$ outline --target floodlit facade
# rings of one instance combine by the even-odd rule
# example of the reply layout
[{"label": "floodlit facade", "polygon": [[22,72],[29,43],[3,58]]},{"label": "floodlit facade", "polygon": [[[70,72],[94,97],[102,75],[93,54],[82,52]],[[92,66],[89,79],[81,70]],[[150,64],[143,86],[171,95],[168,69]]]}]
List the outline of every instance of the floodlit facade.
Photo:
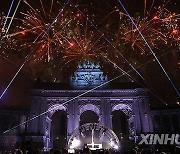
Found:
[{"label": "floodlit facade", "polygon": [[[136,144],[140,134],[145,133],[161,132],[161,126],[163,122],[161,119],[165,114],[168,114],[171,128],[168,130],[172,132],[180,128],[180,123],[179,119],[180,113],[178,109],[174,110],[166,110],[163,112],[160,110],[150,110],[148,93],[148,89],[139,87],[133,87],[131,82],[129,87],[127,86],[122,88],[121,84],[113,86],[109,81],[107,76],[104,75],[99,64],[90,61],[86,61],[81,64],[79,62],[77,70],[71,78],[70,77],[69,85],[65,85],[56,83],[52,84],[45,84],[37,87],[31,90],[32,99],[29,111],[25,112],[5,111],[0,113],[0,127],[2,132],[17,124],[22,123],[29,119],[28,124],[24,124],[13,130],[0,136],[0,145],[2,149],[9,148],[13,148],[19,146],[22,141],[29,139],[36,143],[37,147],[47,150],[51,148],[64,148],[66,147],[81,148],[82,144],[81,142],[89,144],[93,148],[97,147],[110,148],[123,148],[127,143]],[[5,117],[11,116],[14,114],[13,118],[15,119],[13,124],[11,118],[7,118],[9,122],[7,129],[5,124],[4,126]],[[73,143],[80,143],[76,145]],[[172,117],[177,117],[176,119]],[[175,120],[176,126],[174,123]]]}]

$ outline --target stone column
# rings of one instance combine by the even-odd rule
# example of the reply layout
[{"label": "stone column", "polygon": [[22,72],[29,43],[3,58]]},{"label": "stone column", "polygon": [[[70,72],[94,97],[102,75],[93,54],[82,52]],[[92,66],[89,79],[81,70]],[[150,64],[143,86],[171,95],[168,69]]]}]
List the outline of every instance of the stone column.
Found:
[{"label": "stone column", "polygon": [[[42,98],[38,97],[34,97],[32,100],[31,105],[32,103],[30,111],[30,116],[29,114],[30,119],[35,117],[39,115],[40,113],[40,107],[39,100]],[[28,132],[31,133],[37,133],[35,134],[39,133],[39,121],[40,117],[38,117],[29,122],[28,129],[29,127]]]},{"label": "stone column", "polygon": [[111,111],[112,113],[111,109],[110,100],[108,99],[101,98],[101,102],[102,116],[102,125],[104,125],[104,126],[109,128],[112,129],[112,124]]},{"label": "stone column", "polygon": [[129,127],[129,136],[132,137],[135,135],[135,131],[134,133],[135,129],[134,119],[134,115],[130,116],[132,117],[129,117],[128,121]]},{"label": "stone column", "polygon": [[72,115],[70,119],[70,115],[68,114],[67,114],[67,139],[69,139],[69,138],[72,133]]},{"label": "stone column", "polygon": [[109,128],[112,130],[113,129],[112,122],[113,115],[111,113],[110,117]]},{"label": "stone column", "polygon": [[140,97],[139,100],[139,109],[141,118],[142,132],[146,132],[145,133],[149,132],[153,132],[152,118],[151,115],[150,108],[149,104],[148,97]]},{"label": "stone column", "polygon": [[[38,128],[39,130],[37,131],[41,134],[44,134],[45,127],[46,121],[46,115],[45,114],[41,116],[38,118],[38,123],[39,127]],[[44,98],[40,98],[38,102],[39,104],[39,114],[41,114],[45,112],[47,112],[48,109],[46,108],[47,106],[47,102]]]},{"label": "stone column", "polygon": [[52,142],[50,139],[51,135],[50,137],[51,133],[50,135],[51,131],[51,124],[52,120],[47,116],[46,117],[45,124],[44,135],[44,139],[43,137],[44,141],[44,146],[46,149],[44,150],[48,150],[52,147],[49,146],[51,146],[51,142]]},{"label": "stone column", "polygon": [[69,138],[73,131],[74,127],[73,124],[74,126],[73,121],[73,102],[70,102],[68,105],[67,121],[67,137]]},{"label": "stone column", "polygon": [[141,130],[141,122],[139,108],[139,103],[138,99],[134,99],[133,101],[132,112],[133,116],[134,114],[134,120],[135,134],[140,134]]},{"label": "stone column", "polygon": [[72,102],[70,103],[73,103],[73,125],[74,123],[73,131],[79,127],[80,119],[79,107],[78,103],[78,99],[77,99]]}]

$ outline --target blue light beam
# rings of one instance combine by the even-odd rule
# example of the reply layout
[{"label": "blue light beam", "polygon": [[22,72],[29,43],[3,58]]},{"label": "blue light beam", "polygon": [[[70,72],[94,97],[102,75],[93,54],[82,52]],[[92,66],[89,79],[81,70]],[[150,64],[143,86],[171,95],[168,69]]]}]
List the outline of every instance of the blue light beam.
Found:
[{"label": "blue light beam", "polygon": [[145,44],[149,49],[156,60],[160,66],[166,76],[170,82],[174,89],[180,98],[180,94],[178,90],[173,82],[166,71],[157,57],[150,46],[141,32],[138,28],[134,21],[128,12],[127,9],[126,9],[121,1],[122,0],[118,0],[118,1],[125,12],[128,16],[131,21],[141,36],[143,40],[145,43]]},{"label": "blue light beam", "polygon": [[111,42],[105,35],[105,34],[100,31],[95,24],[96,23],[93,23],[85,14],[84,16],[83,12],[75,5],[74,4],[71,0],[72,6],[73,4],[75,8],[83,15],[94,28],[99,32],[102,36],[115,50],[125,61],[127,63],[128,63],[129,66],[139,75],[141,79],[146,80],[144,78],[137,70],[123,55]]},{"label": "blue light beam", "polygon": [[[93,91],[94,90],[98,89],[96,88],[100,88],[100,87],[105,85],[125,75],[125,72],[124,73],[104,83],[98,86],[83,93],[67,101],[66,101],[60,105],[65,105],[65,104],[70,102],[82,96],[83,96],[88,93]],[[13,127],[3,132],[4,134],[9,132],[10,131],[15,129],[35,119],[49,112],[50,111],[55,110],[53,109],[49,110],[48,110],[44,112],[43,112],[40,114],[22,123],[20,123],[20,124]],[[154,61],[152,60],[154,59],[150,60],[147,62],[143,64],[138,66],[138,68],[144,67],[144,65],[146,65],[151,62]],[[126,72],[127,73],[129,73],[133,71],[133,69],[130,70]],[[159,56],[161,57],[165,55],[164,53],[163,55]],[[169,53],[168,51],[166,54]]]},{"label": "blue light beam", "polygon": [[[6,92],[13,82],[20,72],[24,66],[30,59],[34,52],[34,50],[32,50],[32,52],[28,55],[27,56],[25,59],[25,60],[18,70],[13,77],[4,90],[0,96],[0,100],[1,100]],[[52,23],[47,29],[44,34],[46,34],[54,23],[55,23],[55,21],[60,15],[63,11],[66,6],[67,6],[70,1],[71,0],[68,0],[64,5],[62,9],[61,8],[58,14],[55,19],[54,19]],[[43,39],[45,35],[44,35],[40,38]]]},{"label": "blue light beam", "polygon": [[7,21],[11,11],[14,1],[15,0],[12,0],[10,7],[8,11],[8,13],[6,17],[5,21],[3,25],[2,31],[4,31]]}]

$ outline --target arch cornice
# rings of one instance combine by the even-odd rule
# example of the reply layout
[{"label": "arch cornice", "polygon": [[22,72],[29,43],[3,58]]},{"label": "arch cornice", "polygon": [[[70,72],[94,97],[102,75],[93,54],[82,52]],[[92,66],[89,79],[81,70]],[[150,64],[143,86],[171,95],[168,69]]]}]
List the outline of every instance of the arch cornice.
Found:
[{"label": "arch cornice", "polygon": [[65,105],[59,104],[55,104],[51,105],[48,109],[49,117],[51,118],[52,115],[57,111],[67,111],[67,107]]},{"label": "arch cornice", "polygon": [[80,115],[86,111],[91,111],[95,112],[99,117],[100,113],[100,107],[99,109],[98,105],[90,104],[91,103],[84,105],[83,105],[79,108],[80,114]]},{"label": "arch cornice", "polygon": [[132,109],[129,105],[121,103],[122,104],[116,104],[112,106],[112,112],[115,111],[121,110],[122,111],[128,116],[130,117],[132,114]]}]

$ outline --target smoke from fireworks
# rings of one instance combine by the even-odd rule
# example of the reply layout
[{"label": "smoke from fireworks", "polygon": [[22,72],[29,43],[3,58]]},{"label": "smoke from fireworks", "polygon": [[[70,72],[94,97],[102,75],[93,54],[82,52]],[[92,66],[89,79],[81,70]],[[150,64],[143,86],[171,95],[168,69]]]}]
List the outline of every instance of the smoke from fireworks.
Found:
[{"label": "smoke from fireworks", "polygon": [[[168,48],[173,46],[180,47],[179,28],[179,18],[180,14],[173,13],[169,11],[165,8],[159,6],[156,11],[154,15],[149,12],[147,16],[143,17],[139,15],[140,16],[134,16],[133,19],[135,22],[138,28],[141,32],[148,43],[153,49],[161,50],[163,46],[164,47]],[[137,30],[130,20],[128,19],[127,15],[126,15],[121,12],[119,12],[120,16],[120,22],[118,31],[115,38],[122,41],[125,44],[130,45],[131,49],[130,50],[134,51],[142,55],[146,54],[146,55],[150,54],[149,50],[147,46]]]},{"label": "smoke from fireworks", "polygon": [[[62,14],[55,22],[48,32],[47,30],[63,4],[57,1],[51,0],[47,4],[40,0],[35,4],[30,1],[24,1],[25,6],[28,8],[28,11],[21,11],[20,17],[15,18],[14,27],[9,34],[3,36],[2,42],[4,42],[2,45],[4,54],[14,58],[16,54],[19,58],[23,59],[34,49],[34,54],[28,65],[35,77],[42,73],[42,68],[47,70],[45,74],[51,78],[57,78],[57,70],[62,71],[67,66],[71,66],[79,61],[83,61],[85,59],[93,59],[102,58],[106,60],[105,56],[107,56],[117,65],[124,65],[124,63],[120,58],[117,53],[115,53],[109,45],[109,48],[103,40],[101,35],[88,23],[86,18],[80,13],[73,6],[69,5],[64,10]],[[98,24],[102,32],[108,31],[107,35],[121,52],[131,58],[132,58],[134,63],[138,63],[139,61],[137,57],[140,55],[151,55],[147,47],[136,29],[126,15],[119,11],[118,6],[116,6],[105,15],[97,12],[97,15],[89,15],[94,19],[102,17]],[[179,27],[178,23],[179,19],[179,15],[169,11],[162,6],[159,6],[151,15],[151,11],[153,7],[153,2],[148,9],[145,2],[144,13],[145,17],[135,14],[133,18],[141,32],[152,48],[159,50],[168,46],[179,46]],[[118,14],[120,18],[115,22],[119,24],[115,29],[111,19],[113,13]],[[86,14],[88,14],[88,9],[84,9]],[[42,78],[46,78],[46,77],[41,74]]]}]

